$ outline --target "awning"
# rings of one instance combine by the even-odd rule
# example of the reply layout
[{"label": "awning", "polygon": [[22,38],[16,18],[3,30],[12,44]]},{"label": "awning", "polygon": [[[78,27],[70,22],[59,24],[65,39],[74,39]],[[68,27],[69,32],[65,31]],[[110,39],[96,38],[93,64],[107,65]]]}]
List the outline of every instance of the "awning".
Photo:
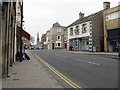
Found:
[{"label": "awning", "polygon": [[116,37],[108,37],[105,39],[109,40],[113,40],[120,39],[120,36]]},{"label": "awning", "polygon": [[[22,29],[22,36],[29,40],[30,40],[30,34],[29,33]],[[20,29],[22,28],[18,27],[17,28],[17,35],[20,36]]]}]

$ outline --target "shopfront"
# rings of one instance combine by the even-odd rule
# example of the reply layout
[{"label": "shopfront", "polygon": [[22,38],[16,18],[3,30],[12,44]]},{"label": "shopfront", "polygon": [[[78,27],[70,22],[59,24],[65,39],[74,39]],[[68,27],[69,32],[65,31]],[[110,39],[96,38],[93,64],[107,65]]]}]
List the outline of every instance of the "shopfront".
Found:
[{"label": "shopfront", "polygon": [[82,37],[82,50],[85,51],[89,51],[89,41],[88,37],[84,37],[83,39]]},{"label": "shopfront", "polygon": [[108,35],[107,39],[108,45],[108,51],[111,52],[118,52],[118,48],[115,47],[117,47],[117,43],[120,43],[120,29],[116,29],[112,30],[108,30]]}]

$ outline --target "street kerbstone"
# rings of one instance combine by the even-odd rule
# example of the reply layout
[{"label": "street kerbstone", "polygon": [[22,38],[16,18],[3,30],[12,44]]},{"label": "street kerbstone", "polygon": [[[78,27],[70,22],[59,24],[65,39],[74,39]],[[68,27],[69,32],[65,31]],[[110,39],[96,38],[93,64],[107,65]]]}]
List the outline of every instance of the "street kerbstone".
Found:
[{"label": "street kerbstone", "polygon": [[8,78],[6,78],[2,80],[3,82],[2,84],[3,88],[63,88],[61,84],[59,83],[58,82],[47,70],[43,67],[41,63],[38,62],[34,56],[35,55],[33,55],[28,51],[26,51],[29,56],[32,59],[30,60],[24,60],[21,62],[18,61],[13,65],[14,66],[10,68],[10,77]]}]

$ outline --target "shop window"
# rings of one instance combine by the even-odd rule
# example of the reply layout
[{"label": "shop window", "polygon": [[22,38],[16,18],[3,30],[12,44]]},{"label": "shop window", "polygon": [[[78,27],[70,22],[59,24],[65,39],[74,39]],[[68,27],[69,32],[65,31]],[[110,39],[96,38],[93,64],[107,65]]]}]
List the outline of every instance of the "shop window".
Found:
[{"label": "shop window", "polygon": [[114,29],[112,30],[108,30],[108,37],[113,37],[120,36],[119,32],[120,34],[120,30],[118,29]]},{"label": "shop window", "polygon": [[89,45],[89,42],[86,42],[86,45]]}]

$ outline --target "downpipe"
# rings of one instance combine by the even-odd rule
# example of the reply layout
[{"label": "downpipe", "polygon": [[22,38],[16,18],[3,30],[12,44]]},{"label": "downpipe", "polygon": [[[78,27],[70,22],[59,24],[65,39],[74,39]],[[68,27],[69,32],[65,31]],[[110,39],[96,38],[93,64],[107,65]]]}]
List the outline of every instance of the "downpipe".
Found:
[{"label": "downpipe", "polygon": [[22,26],[23,14],[23,2],[22,0],[21,9],[21,23],[20,36],[20,61],[21,63],[23,58],[21,57],[23,57],[22,48],[22,42],[23,44],[22,39]]},{"label": "downpipe", "polygon": [[10,61],[10,50],[11,44],[10,46],[11,40],[11,29],[12,25],[11,21],[12,9],[12,0],[10,2],[9,17],[9,21],[8,25],[9,23],[8,28],[8,60],[7,65],[8,63],[7,68],[7,77],[11,76],[9,74]]}]

